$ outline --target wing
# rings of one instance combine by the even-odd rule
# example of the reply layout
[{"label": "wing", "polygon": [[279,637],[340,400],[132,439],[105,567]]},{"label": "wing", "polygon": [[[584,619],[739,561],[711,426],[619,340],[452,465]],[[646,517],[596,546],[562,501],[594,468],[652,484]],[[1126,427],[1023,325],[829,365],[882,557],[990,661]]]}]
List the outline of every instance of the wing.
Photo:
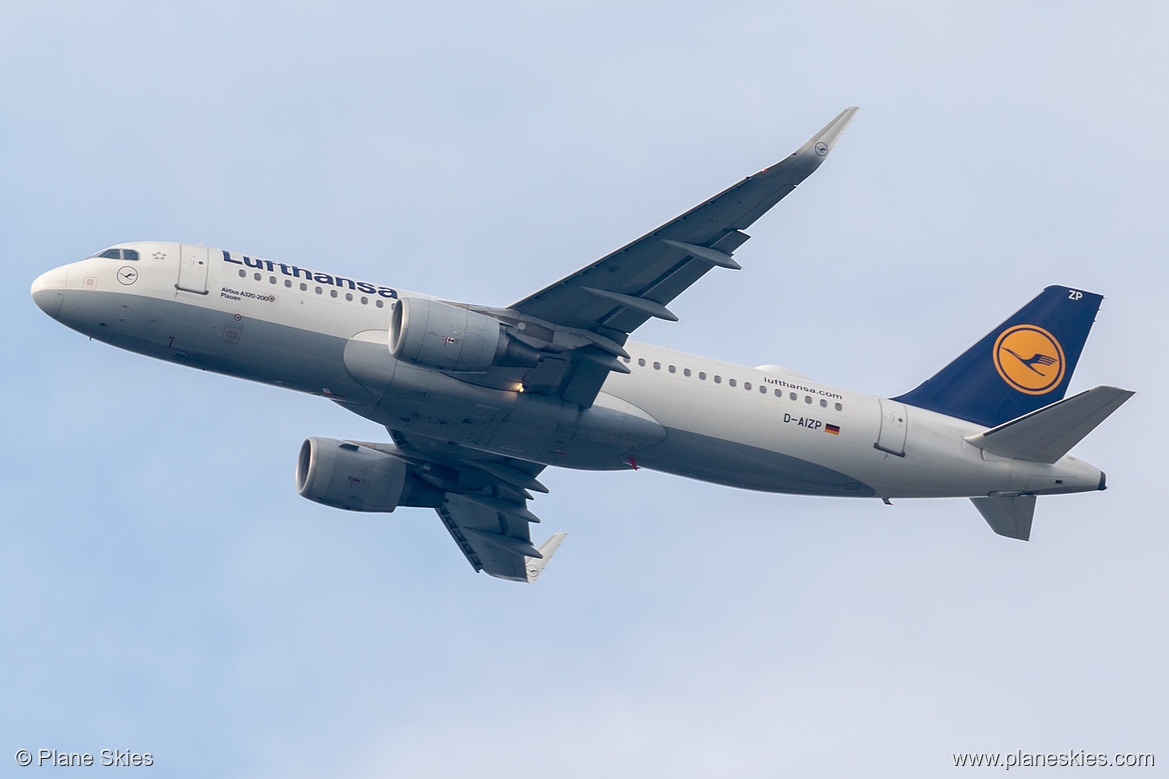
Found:
[{"label": "wing", "polygon": [[396,454],[409,460],[417,475],[444,491],[442,503],[435,508],[447,529],[474,569],[498,578],[523,582],[534,582],[564,537],[564,533],[555,533],[537,549],[532,546],[529,525],[541,521],[526,508],[531,497],[529,491],[548,492],[536,477],[545,466],[527,461],[479,452],[454,444],[412,436],[408,438],[392,430]]},{"label": "wing", "polygon": [[[767,212],[821,165],[859,109],[847,108],[788,158],[751,176],[628,245],[494,314],[505,320],[538,319],[537,327],[512,335],[543,354],[535,368],[520,376],[492,377],[483,383],[522,382],[526,391],[557,396],[586,408],[592,403],[610,371],[629,372],[617,358],[628,356],[622,348],[629,334],[651,317],[677,321],[666,305],[713,267],[740,269],[731,254],[750,237],[742,231]],[[541,324],[546,336],[538,337]]]},{"label": "wing", "polygon": [[520,582],[534,582],[566,534],[555,533],[537,549],[531,546],[527,522],[532,520],[516,519],[510,510],[500,510],[495,506],[487,506],[463,496],[449,495],[443,505],[437,510],[448,530],[476,571],[484,571],[493,577]]},{"label": "wing", "polygon": [[611,254],[509,306],[513,310],[557,324],[597,332],[618,342],[651,317],[677,321],[665,306],[715,265],[738,270],[739,266],[730,255],[750,237],[742,232],[781,200],[820,166],[858,110],[855,106],[845,110],[793,154],[782,161],[742,180],[723,192]]}]

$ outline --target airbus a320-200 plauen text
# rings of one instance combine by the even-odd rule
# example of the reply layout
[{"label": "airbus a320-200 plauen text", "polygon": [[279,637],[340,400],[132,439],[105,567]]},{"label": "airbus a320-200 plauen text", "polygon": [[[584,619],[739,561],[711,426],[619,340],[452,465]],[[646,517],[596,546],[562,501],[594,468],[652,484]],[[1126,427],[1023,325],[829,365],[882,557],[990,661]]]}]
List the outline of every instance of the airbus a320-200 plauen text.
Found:
[{"label": "airbus a320-200 plauen text", "polygon": [[677,320],[666,305],[711,269],[740,269],[733,255],[749,238],[744,231],[822,164],[857,111],[849,107],[791,155],[588,266],[504,307],[458,303],[291,264],[200,246],[159,242],[122,243],[38,277],[31,294],[43,312],[87,336],[136,353],[325,397],[386,428],[391,441],[382,443],[310,437],[301,446],[296,469],[296,489],[307,499],[349,511],[391,512],[400,507],[433,507],[475,570],[512,581],[535,581],[565,535],[557,532],[536,548],[530,537],[532,492],[548,492],[537,478],[546,466],[596,470],[647,468],[753,491],[869,498],[968,497],[998,535],[1028,540],[1037,496],[1105,489],[1105,475],[1067,452],[1134,393],[1101,385],[1066,398],[1067,388],[1103,297],[1081,289],[1051,285],[933,377],[901,396],[886,399],[835,388],[773,364],[748,368],[627,340],[649,318]]}]

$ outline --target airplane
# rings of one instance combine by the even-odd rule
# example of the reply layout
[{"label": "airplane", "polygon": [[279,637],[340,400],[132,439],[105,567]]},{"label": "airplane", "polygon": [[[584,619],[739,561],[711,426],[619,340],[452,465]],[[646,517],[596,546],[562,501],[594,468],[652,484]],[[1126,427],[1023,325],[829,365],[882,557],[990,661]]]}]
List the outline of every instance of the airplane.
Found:
[{"label": "airplane", "polygon": [[678,320],[666,306],[711,269],[740,269],[734,254],[749,238],[745,230],[823,164],[858,109],[847,108],[795,152],[614,252],[505,307],[466,304],[232,251],[170,242],[125,242],[47,272],[32,283],[32,299],[47,315],[88,336],[140,354],[327,398],[387,429],[388,443],[308,437],[296,458],[296,487],[304,498],[351,512],[392,512],[399,507],[433,507],[475,571],[522,583],[535,581],[565,536],[562,532],[533,547],[529,501],[548,490],[537,478],[547,465],[586,470],[651,469],[738,488],[776,493],[869,498],[968,497],[996,534],[1028,541],[1037,496],[1106,489],[1105,473],[1067,452],[1134,393],[1103,385],[1066,397],[1066,392],[1103,296],[1077,288],[1050,286],[931,378],[903,394],[889,399],[835,388],[778,365],[746,367],[627,340],[648,319]]}]

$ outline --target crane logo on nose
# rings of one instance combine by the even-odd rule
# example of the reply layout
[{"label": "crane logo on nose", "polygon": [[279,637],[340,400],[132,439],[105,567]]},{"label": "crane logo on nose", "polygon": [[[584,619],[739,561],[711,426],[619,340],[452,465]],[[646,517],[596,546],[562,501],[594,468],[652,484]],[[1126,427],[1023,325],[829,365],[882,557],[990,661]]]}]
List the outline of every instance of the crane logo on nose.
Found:
[{"label": "crane logo on nose", "polygon": [[1063,350],[1057,339],[1044,329],[1034,325],[1017,325],[1006,330],[997,338],[993,351],[993,358],[996,369],[1003,380],[1018,391],[1033,395],[1045,394],[1056,388],[1062,381],[1065,371],[1065,360]]}]

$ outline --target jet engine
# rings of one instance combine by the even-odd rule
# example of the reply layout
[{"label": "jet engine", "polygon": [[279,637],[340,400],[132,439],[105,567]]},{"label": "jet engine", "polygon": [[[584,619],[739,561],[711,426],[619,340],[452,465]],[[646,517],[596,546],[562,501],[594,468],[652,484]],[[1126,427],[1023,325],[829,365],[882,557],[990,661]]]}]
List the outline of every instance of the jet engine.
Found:
[{"label": "jet engine", "polygon": [[389,329],[389,350],[395,358],[439,370],[459,372],[482,372],[493,365],[534,366],[541,356],[537,351],[511,338],[496,318],[431,299],[406,297],[398,300],[394,308]]},{"label": "jet engine", "polygon": [[311,436],[302,443],[296,471],[296,486],[300,495],[313,501],[337,508],[353,511],[378,512],[393,512],[399,505],[435,507],[442,505],[444,493],[412,472],[411,466],[404,460],[391,454],[349,442]]}]

